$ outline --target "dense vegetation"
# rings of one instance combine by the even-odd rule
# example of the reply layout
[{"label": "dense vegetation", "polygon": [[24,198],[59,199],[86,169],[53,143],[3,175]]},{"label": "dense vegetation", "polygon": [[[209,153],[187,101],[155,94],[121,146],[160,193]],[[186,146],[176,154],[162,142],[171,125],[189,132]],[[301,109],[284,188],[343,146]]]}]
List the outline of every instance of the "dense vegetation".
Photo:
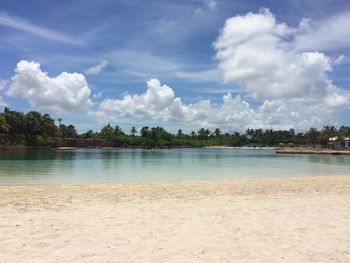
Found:
[{"label": "dense vegetation", "polygon": [[0,134],[4,134],[9,139],[7,144],[15,145],[50,146],[55,138],[105,139],[113,142],[118,146],[136,146],[159,147],[182,146],[214,146],[218,145],[227,146],[283,146],[281,145],[290,146],[327,146],[328,138],[338,136],[339,138],[350,137],[350,127],[342,126],[338,128],[331,126],[326,126],[322,129],[311,128],[305,132],[296,132],[292,129],[287,131],[285,130],[275,130],[249,129],[242,133],[237,132],[229,133],[222,133],[219,127],[213,131],[202,128],[186,135],[180,128],[176,134],[169,133],[163,127],[142,127],[139,131],[133,126],[128,134],[122,130],[119,126],[112,127],[109,123],[98,132],[90,130],[82,134],[78,134],[74,126],[61,124],[57,126],[54,120],[47,114],[42,114],[35,111],[31,111],[25,114],[5,108],[0,115]]}]

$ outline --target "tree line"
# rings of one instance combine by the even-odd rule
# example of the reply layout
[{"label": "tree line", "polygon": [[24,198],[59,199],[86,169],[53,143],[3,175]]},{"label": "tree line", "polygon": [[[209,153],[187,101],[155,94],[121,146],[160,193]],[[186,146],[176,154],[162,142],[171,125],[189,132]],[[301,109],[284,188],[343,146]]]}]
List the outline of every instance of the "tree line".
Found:
[{"label": "tree line", "polygon": [[224,133],[218,128],[211,130],[203,128],[189,133],[184,133],[182,129],[179,129],[176,134],[171,133],[160,127],[151,127],[145,126],[138,130],[133,126],[128,133],[124,131],[118,125],[114,126],[107,124],[98,132],[90,130],[84,133],[78,134],[74,126],[62,124],[56,125],[54,119],[48,114],[42,114],[36,111],[32,111],[25,113],[14,111],[6,108],[0,114],[0,134],[4,134],[8,139],[8,145],[51,146],[55,137],[56,138],[103,139],[113,141],[116,146],[135,146],[158,147],[185,146],[191,147],[212,146],[232,146],[236,147],[247,146],[255,147],[274,146],[326,146],[329,138],[334,137],[343,138],[350,137],[350,127],[343,126],[339,127],[331,126],[326,126],[321,129],[311,128],[305,132],[297,132],[293,129],[288,130],[256,129],[248,129],[243,133],[238,132]]}]

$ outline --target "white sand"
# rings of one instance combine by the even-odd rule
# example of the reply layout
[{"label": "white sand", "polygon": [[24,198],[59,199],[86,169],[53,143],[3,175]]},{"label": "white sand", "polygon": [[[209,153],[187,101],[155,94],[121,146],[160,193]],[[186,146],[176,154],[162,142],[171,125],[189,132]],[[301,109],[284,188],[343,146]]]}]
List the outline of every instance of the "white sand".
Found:
[{"label": "white sand", "polygon": [[99,185],[54,187],[50,186],[0,187],[0,262],[350,262],[350,176],[227,182],[185,183],[160,183],[129,185]]}]

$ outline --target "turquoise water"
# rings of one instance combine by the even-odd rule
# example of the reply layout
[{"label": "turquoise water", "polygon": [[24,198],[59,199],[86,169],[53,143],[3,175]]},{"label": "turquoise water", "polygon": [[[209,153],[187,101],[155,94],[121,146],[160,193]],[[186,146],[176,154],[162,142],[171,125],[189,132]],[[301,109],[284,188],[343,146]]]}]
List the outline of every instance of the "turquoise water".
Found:
[{"label": "turquoise water", "polygon": [[54,184],[74,184],[120,182],[171,181],[236,179],[251,178],[264,178],[327,175],[341,175],[350,174],[350,156],[302,155],[280,155],[271,150],[223,149],[212,149],[201,148],[195,149],[148,150],[136,149],[89,149],[10,152],[0,152],[0,185]]}]

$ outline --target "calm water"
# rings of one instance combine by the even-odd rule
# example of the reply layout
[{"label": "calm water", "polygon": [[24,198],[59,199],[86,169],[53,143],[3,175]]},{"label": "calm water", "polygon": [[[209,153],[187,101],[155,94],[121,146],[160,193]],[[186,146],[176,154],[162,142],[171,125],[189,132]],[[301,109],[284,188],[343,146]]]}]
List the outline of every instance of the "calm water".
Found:
[{"label": "calm water", "polygon": [[0,152],[0,185],[50,184],[81,184],[88,183],[121,182],[168,181],[195,180],[238,179],[245,178],[265,178],[278,177],[350,174],[350,156],[302,155],[279,155],[269,150],[218,149],[183,149],[161,150],[121,149],[79,149],[73,150],[10,152]]}]

